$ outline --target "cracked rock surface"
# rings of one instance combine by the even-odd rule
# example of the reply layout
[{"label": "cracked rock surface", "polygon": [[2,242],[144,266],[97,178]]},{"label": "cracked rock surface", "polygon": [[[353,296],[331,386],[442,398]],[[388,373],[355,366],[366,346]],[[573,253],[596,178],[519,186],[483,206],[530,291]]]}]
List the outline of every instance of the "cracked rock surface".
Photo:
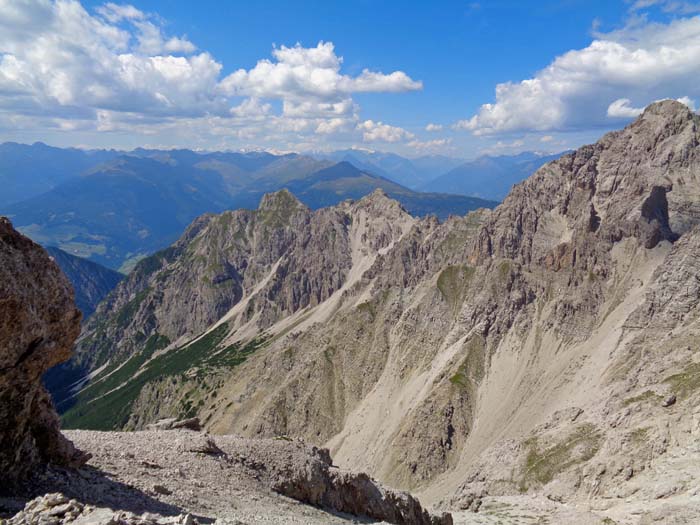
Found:
[{"label": "cracked rock surface", "polygon": [[73,291],[67,279],[41,247],[14,230],[9,219],[0,218],[0,421],[0,471],[3,477],[0,491],[9,487],[24,477],[34,468],[43,463],[78,466],[87,458],[59,433],[59,421],[48,394],[41,383],[41,376],[51,367],[70,358],[73,343],[79,333],[81,315],[74,305]]}]

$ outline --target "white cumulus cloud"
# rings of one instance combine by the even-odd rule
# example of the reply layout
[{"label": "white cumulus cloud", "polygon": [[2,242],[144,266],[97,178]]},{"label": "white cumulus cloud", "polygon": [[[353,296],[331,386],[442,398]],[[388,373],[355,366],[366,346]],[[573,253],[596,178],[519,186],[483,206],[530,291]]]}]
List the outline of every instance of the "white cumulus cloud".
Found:
[{"label": "white cumulus cloud", "polygon": [[634,118],[643,112],[644,108],[642,107],[632,107],[630,98],[620,98],[610,104],[607,110],[607,116],[614,118]]},{"label": "white cumulus cloud", "polygon": [[645,10],[651,7],[659,7],[663,12],[683,15],[692,14],[700,12],[700,3],[682,0],[637,0],[631,7],[631,11],[638,11]]},{"label": "white cumulus cloud", "polygon": [[360,109],[353,99],[355,93],[395,93],[422,89],[422,82],[411,79],[404,71],[382,72],[365,69],[355,76],[342,72],[343,58],[337,54],[332,42],[323,42],[308,48],[301,45],[273,47],[271,59],[260,59],[252,69],[238,69],[226,77],[222,76],[223,65],[205,50],[201,50],[184,35],[168,34],[160,17],[130,5],[110,2],[89,11],[77,0],[0,0],[0,129],[83,131],[87,130],[147,134],[167,133],[175,137],[185,132],[239,138],[265,137],[280,141],[285,140],[284,133],[294,142],[311,142],[314,135],[354,134],[354,139],[366,133],[368,139],[394,141],[407,135],[386,124],[377,123],[377,129],[359,129]]},{"label": "white cumulus cloud", "polygon": [[[633,118],[638,116],[644,111],[644,107],[632,107],[630,99],[625,98],[621,98],[611,103],[607,110],[607,116],[613,118]],[[676,99],[676,100],[686,105],[693,111],[695,111],[695,101],[686,96]]]},{"label": "white cumulus cloud", "polygon": [[231,114],[238,117],[261,117],[270,113],[271,109],[271,104],[262,102],[256,98],[249,98],[244,100],[241,104],[230,109]]},{"label": "white cumulus cloud", "polygon": [[[69,0],[45,1],[37,0],[18,3],[0,0],[0,109],[22,114],[54,115],[61,118],[94,116],[98,110],[133,112],[155,115],[188,115],[224,111],[227,101],[215,91],[222,66],[207,53],[184,56],[163,53],[168,47],[182,51],[193,51],[184,38],[164,39],[160,29],[144,19],[145,15],[134,8],[109,4],[103,8],[103,17],[90,15],[78,2]],[[114,24],[110,20],[128,20],[127,28]]]},{"label": "white cumulus cloud", "polygon": [[342,131],[347,131],[351,126],[351,122],[349,119],[341,118],[333,118],[320,121],[317,126],[315,132],[319,134],[334,134],[338,133]]},{"label": "white cumulus cloud", "polygon": [[407,147],[423,151],[439,151],[443,150],[452,143],[452,138],[444,138],[442,139],[436,139],[424,141],[418,140],[413,140],[407,143]]},{"label": "white cumulus cloud", "polygon": [[677,101],[682,103],[689,107],[690,110],[694,112],[696,111],[696,102],[688,96],[684,96],[677,99],[676,98]]},{"label": "white cumulus cloud", "polygon": [[435,132],[443,130],[443,126],[439,124],[430,123],[426,125],[425,130],[429,132]]},{"label": "white cumulus cloud", "polygon": [[365,142],[387,142],[391,143],[413,139],[415,135],[402,128],[371,120],[365,120],[357,125],[357,129],[361,131]]},{"label": "white cumulus cloud", "polygon": [[125,19],[132,20],[139,20],[147,18],[143,12],[131,5],[125,4],[116,4],[112,2],[109,2],[95,9],[97,12],[110,22],[115,23],[119,22]]},{"label": "white cumulus cloud", "polygon": [[700,84],[696,81],[700,74],[700,17],[674,19],[667,23],[638,22],[621,30],[605,34],[598,34],[593,42],[584,49],[570,51],[560,56],[533,77],[519,82],[509,82],[496,85],[495,102],[483,104],[473,117],[459,121],[452,126],[456,129],[468,130],[477,135],[484,135],[507,132],[586,129],[607,124],[610,118],[630,118],[642,107],[658,99],[700,96]]},{"label": "white cumulus cloud", "polygon": [[334,104],[346,101],[352,93],[369,92],[402,92],[422,89],[422,83],[413,80],[401,70],[386,74],[364,70],[357,78],[342,74],[340,70],[343,59],[336,55],[333,42],[320,42],[316,47],[305,48],[298,44],[293,47],[282,46],[273,50],[274,61],[266,59],[261,60],[250,70],[240,69],[229,75],[221,81],[221,90],[227,94],[281,99],[287,101],[310,100]]}]

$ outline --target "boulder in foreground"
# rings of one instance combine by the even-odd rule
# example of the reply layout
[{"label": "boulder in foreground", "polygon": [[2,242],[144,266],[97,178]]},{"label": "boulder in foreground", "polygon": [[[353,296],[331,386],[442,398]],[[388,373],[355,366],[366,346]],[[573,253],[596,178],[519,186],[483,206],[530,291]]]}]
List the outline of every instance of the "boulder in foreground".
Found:
[{"label": "boulder in foreground", "polygon": [[42,248],[16,231],[8,219],[0,217],[0,422],[0,471],[3,479],[0,483],[0,491],[9,489],[41,464],[50,463],[66,466],[80,466],[88,457],[79,451],[59,432],[59,420],[49,396],[41,382],[42,375],[51,367],[69,359],[74,341],[79,334],[81,314],[75,307],[71,285]]}]

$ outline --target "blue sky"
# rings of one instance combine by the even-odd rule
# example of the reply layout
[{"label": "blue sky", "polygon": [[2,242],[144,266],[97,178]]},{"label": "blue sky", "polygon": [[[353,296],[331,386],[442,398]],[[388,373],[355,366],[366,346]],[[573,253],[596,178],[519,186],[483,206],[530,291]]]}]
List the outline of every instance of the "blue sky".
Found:
[{"label": "blue sky", "polygon": [[397,1],[311,2],[132,1],[128,4],[70,0],[0,1],[0,140],[42,141],[58,145],[130,148],[140,146],[216,149],[261,148],[296,151],[358,147],[415,155],[439,153],[462,157],[532,150],[553,151],[578,146],[630,121],[646,104],[660,98],[679,98],[693,106],[700,96],[696,80],[700,71],[700,10],[694,3],[674,0],[580,1],[401,2]]},{"label": "blue sky", "polygon": [[[344,59],[344,70],[350,74],[359,74],[364,67],[384,71],[402,70],[425,83],[424,90],[407,96],[388,98],[382,95],[363,95],[358,100],[374,118],[407,126],[425,126],[426,114],[416,111],[415,105],[427,105],[432,120],[449,122],[455,119],[455,109],[460,108],[464,114],[475,111],[479,105],[493,97],[494,86],[500,82],[528,77],[549,63],[552,58],[569,50],[584,47],[591,41],[591,27],[596,18],[613,28],[619,25],[627,13],[626,3],[610,1],[549,1],[433,2],[418,1],[300,2],[226,2],[198,1],[196,10],[184,2],[151,1],[131,3],[143,10],[157,12],[168,21],[167,28],[176,34],[185,34],[200,47],[209,51],[223,63],[225,75],[240,67],[252,68],[259,59],[268,57],[273,44],[314,46],[320,41],[331,41]],[[99,6],[103,2],[90,2],[87,6]]]}]

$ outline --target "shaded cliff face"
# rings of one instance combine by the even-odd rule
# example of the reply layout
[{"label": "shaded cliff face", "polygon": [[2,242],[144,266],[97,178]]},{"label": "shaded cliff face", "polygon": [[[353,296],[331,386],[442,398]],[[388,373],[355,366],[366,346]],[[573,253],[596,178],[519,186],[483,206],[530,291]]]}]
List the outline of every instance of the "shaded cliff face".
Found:
[{"label": "shaded cliff face", "polygon": [[[264,436],[297,435],[330,446],[338,463],[366,469],[383,480],[404,487],[420,487],[435,501],[450,493],[461,503],[477,492],[506,493],[547,490],[560,500],[590,493],[611,495],[641,491],[628,481],[663,467],[655,458],[673,446],[686,451],[687,435],[669,430],[673,417],[692,417],[700,395],[695,353],[698,347],[698,302],[694,283],[700,206],[700,119],[681,104],[667,100],[650,106],[632,125],[546,165],[512,190],[501,206],[444,221],[411,219],[396,203],[380,195],[312,213],[299,205],[268,205],[294,201],[288,193],[270,196],[257,212],[234,212],[198,220],[172,248],[146,263],[101,306],[81,340],[80,364],[95,372],[87,388],[74,388],[76,407],[65,416],[73,425],[141,426],[159,417],[198,414],[212,431]],[[119,420],[102,421],[90,406],[122,410]],[[673,394],[682,401],[669,410],[657,401]]]},{"label": "shaded cliff face", "polygon": [[83,258],[72,255],[55,247],[47,247],[46,250],[73,285],[76,305],[83,315],[84,319],[90,316],[96,307],[124,276],[120,273]]},{"label": "shaded cliff face", "polygon": [[41,375],[51,367],[70,358],[73,343],[79,334],[81,317],[73,302],[73,293],[69,282],[43,249],[14,230],[8,218],[0,218],[0,417],[3,422],[0,432],[0,470],[3,474],[3,488],[24,477],[39,464],[49,462],[66,465],[82,464],[85,458],[60,434],[58,418],[48,395],[41,383]]}]

